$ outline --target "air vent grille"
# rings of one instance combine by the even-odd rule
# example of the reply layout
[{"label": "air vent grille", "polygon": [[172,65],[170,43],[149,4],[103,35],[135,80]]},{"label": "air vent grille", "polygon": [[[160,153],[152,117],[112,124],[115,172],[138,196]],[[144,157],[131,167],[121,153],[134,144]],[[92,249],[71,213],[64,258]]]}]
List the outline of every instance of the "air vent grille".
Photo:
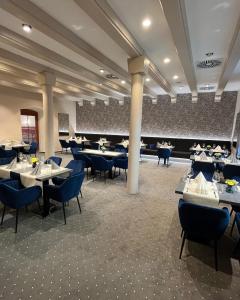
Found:
[{"label": "air vent grille", "polygon": [[203,86],[198,88],[200,89],[198,90],[204,91],[208,91],[216,89],[215,88],[215,86]]},{"label": "air vent grille", "polygon": [[205,69],[214,68],[218,66],[222,63],[222,59],[214,59],[210,60],[204,60],[197,63],[197,67],[200,68]]}]

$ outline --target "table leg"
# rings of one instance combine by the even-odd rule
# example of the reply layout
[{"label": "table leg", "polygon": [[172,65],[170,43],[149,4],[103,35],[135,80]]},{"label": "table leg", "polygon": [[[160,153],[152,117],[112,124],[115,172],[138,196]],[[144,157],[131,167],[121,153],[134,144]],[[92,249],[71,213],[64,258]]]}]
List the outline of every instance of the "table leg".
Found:
[{"label": "table leg", "polygon": [[44,182],[43,180],[43,211],[42,216],[45,217],[49,215],[50,207],[50,203],[48,198],[45,192],[45,186],[49,185],[49,180],[45,180]]}]

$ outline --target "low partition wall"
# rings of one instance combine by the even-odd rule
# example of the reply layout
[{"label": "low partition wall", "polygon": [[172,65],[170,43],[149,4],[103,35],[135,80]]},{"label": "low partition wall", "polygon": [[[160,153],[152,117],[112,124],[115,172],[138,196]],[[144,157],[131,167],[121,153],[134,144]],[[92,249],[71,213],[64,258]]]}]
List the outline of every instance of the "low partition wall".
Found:
[{"label": "low partition wall", "polygon": [[[157,150],[151,148],[149,145],[156,145],[158,141],[159,142],[163,141],[170,141],[173,146],[175,146],[174,150],[173,148],[172,156],[182,158],[189,158],[190,156],[190,147],[192,147],[195,142],[200,144],[201,146],[204,142],[206,145],[212,145],[214,144],[219,145],[222,147],[224,145],[230,150],[231,145],[230,141],[209,140],[197,139],[186,139],[159,137],[142,136],[141,139],[142,139],[144,143],[148,145],[146,149],[144,149],[143,154],[152,155],[156,155]],[[100,134],[76,133],[76,136],[84,136],[89,140],[93,142],[97,141],[100,138],[105,138],[111,142],[111,146],[115,146],[114,145],[121,142],[123,138],[125,139],[129,139],[129,136],[125,135],[126,136],[120,135],[112,135]]]}]

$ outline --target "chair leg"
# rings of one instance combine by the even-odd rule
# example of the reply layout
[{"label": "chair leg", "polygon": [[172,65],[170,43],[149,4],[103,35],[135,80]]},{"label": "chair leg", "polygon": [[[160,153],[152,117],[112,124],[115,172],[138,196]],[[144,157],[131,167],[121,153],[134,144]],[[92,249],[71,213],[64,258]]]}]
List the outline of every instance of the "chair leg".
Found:
[{"label": "chair leg", "polygon": [[18,219],[19,209],[16,209],[16,215],[15,228],[15,233],[17,233],[18,221]]},{"label": "chair leg", "polygon": [[83,198],[82,191],[80,189],[80,193],[82,199]]},{"label": "chair leg", "polygon": [[232,217],[233,209],[232,207],[230,214],[230,217],[231,215]]},{"label": "chair leg", "polygon": [[158,160],[158,166],[160,162],[160,157]]},{"label": "chair leg", "polygon": [[231,237],[233,232],[233,231],[236,220],[236,215],[235,215],[232,225],[230,233]]},{"label": "chair leg", "polygon": [[63,210],[64,220],[65,225],[66,225],[66,221],[65,208],[65,204],[63,201],[62,206]]},{"label": "chair leg", "polygon": [[4,218],[6,207],[6,205],[4,205],[2,214],[1,223],[2,226]]},{"label": "chair leg", "polygon": [[182,228],[181,234],[181,238],[182,238],[184,231]]},{"label": "chair leg", "polygon": [[104,170],[104,179],[106,185],[106,172]]},{"label": "chair leg", "polygon": [[238,241],[238,242],[234,249],[233,253],[234,255],[237,254],[237,251],[240,246],[240,237]]},{"label": "chair leg", "polygon": [[39,199],[37,201],[40,212],[41,211],[41,207]]},{"label": "chair leg", "polygon": [[78,196],[76,197],[77,199],[78,205],[80,213],[81,215],[81,207],[80,202]]},{"label": "chair leg", "polygon": [[87,181],[88,179],[88,167],[87,169]]},{"label": "chair leg", "polygon": [[215,268],[217,272],[218,270],[218,261],[217,246],[217,240],[215,240],[214,243],[214,250],[215,264]]},{"label": "chair leg", "polygon": [[127,172],[125,168],[125,172],[126,182],[127,180]]},{"label": "chair leg", "polygon": [[184,232],[182,240],[181,248],[180,252],[179,259],[181,259],[182,253],[184,246],[186,237],[186,233]]}]

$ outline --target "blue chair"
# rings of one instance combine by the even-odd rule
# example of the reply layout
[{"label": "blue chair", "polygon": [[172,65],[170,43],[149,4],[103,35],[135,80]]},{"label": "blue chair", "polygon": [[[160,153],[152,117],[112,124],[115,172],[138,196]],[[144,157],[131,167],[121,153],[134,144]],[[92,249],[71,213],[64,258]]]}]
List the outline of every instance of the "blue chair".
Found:
[{"label": "blue chair", "polygon": [[147,148],[152,150],[156,150],[157,148],[156,149],[156,144],[149,144]]},{"label": "blue chair", "polygon": [[[80,160],[71,160],[65,167],[72,170],[72,173],[71,171],[70,176],[73,176],[82,172],[84,172],[84,168],[85,164],[84,161]],[[52,182],[56,185],[59,185],[63,183],[66,179],[66,177],[57,176],[57,177],[52,178]]]},{"label": "blue chair", "polygon": [[4,165],[9,164],[16,156],[17,158],[17,152],[14,150],[5,150],[1,148],[0,149],[0,165]]},{"label": "blue chair", "polygon": [[[125,172],[125,176],[127,181],[127,175],[128,163],[128,159],[127,157],[125,158],[119,158],[114,160],[114,166],[116,171],[116,168],[119,168],[119,176],[120,174],[120,169],[123,169]],[[115,172],[114,170],[114,174],[115,176]]]},{"label": "blue chair", "polygon": [[95,175],[93,178],[93,181],[96,175],[96,171],[100,172],[100,177],[102,172],[104,173],[104,178],[106,184],[106,172],[112,172],[112,168],[114,164],[114,161],[112,160],[106,160],[104,157],[100,156],[91,156],[93,167]]},{"label": "blue chair", "polygon": [[214,241],[215,265],[216,270],[218,269],[217,246],[218,241],[224,233],[228,225],[230,220],[230,216],[227,208],[220,209],[199,205],[184,201],[185,200],[181,199],[179,201],[178,209],[180,221],[183,231],[183,235],[181,248],[179,258],[180,260],[181,258],[184,245],[186,239],[198,241],[200,240],[209,241]]},{"label": "blue chair", "polygon": [[91,142],[91,148],[97,150],[99,149],[99,143],[93,142]]},{"label": "blue chair", "polygon": [[91,158],[88,155],[81,153],[78,152],[82,150],[79,148],[71,148],[71,150],[74,160],[79,160],[84,161],[85,165],[84,168],[88,169],[87,170],[87,180],[88,178],[89,173],[88,170],[90,168],[92,168],[92,162]]},{"label": "blue chair", "polygon": [[170,157],[172,152],[171,149],[165,148],[160,148],[160,150],[159,148],[157,152],[158,160],[158,166],[160,162],[161,157],[162,158],[164,159],[164,165],[168,164],[167,165],[167,167],[169,163],[169,159]]},{"label": "blue chair", "polygon": [[54,161],[58,166],[60,166],[62,161],[62,158],[60,157],[55,156],[51,156],[44,162],[46,163],[50,160]]},{"label": "blue chair", "polygon": [[127,153],[128,151],[129,150],[122,145],[120,145],[116,144],[114,148],[116,149],[113,149],[117,152],[120,152]]},{"label": "blue chair", "polygon": [[3,204],[4,206],[2,215],[1,224],[2,225],[3,223],[6,207],[9,207],[16,210],[16,212],[15,233],[18,233],[17,232],[19,209],[27,206],[37,201],[40,208],[39,198],[40,198],[42,194],[42,190],[40,186],[35,186],[27,188],[22,187],[21,183],[16,180],[12,180],[5,183],[1,184],[0,185],[0,200]]},{"label": "blue chair", "polygon": [[60,144],[62,149],[62,154],[65,148],[66,153],[69,147],[70,147],[69,143],[65,140],[63,139],[59,139]]},{"label": "blue chair", "polygon": [[[240,235],[240,212],[237,212],[236,215],[235,220],[236,222],[239,235]],[[234,253],[237,253],[237,251],[240,246],[240,236],[237,244],[234,250]]]},{"label": "blue chair", "polygon": [[48,185],[44,186],[44,192],[46,196],[49,200],[51,199],[56,201],[62,203],[62,206],[64,218],[65,225],[66,221],[65,206],[67,202],[76,197],[77,199],[79,210],[81,214],[81,208],[79,200],[79,194],[81,191],[81,187],[85,176],[84,172],[82,172],[68,178],[60,185]]},{"label": "blue chair", "polygon": [[24,149],[22,150],[23,154],[30,155],[35,155],[36,157],[36,154],[38,146],[37,142],[32,142],[29,149]]},{"label": "blue chair", "polygon": [[240,182],[240,167],[236,165],[227,164],[226,166],[225,164],[223,171],[223,175],[225,179],[235,179]]},{"label": "blue chair", "polygon": [[202,172],[207,181],[212,181],[213,176],[215,171],[214,165],[215,164],[206,162],[198,161],[194,161],[192,165],[192,169],[194,174],[193,174],[192,178],[194,178],[199,174],[197,173]]},{"label": "blue chair", "polygon": [[79,144],[74,140],[69,140],[69,146],[70,148],[74,148],[79,147]]}]

